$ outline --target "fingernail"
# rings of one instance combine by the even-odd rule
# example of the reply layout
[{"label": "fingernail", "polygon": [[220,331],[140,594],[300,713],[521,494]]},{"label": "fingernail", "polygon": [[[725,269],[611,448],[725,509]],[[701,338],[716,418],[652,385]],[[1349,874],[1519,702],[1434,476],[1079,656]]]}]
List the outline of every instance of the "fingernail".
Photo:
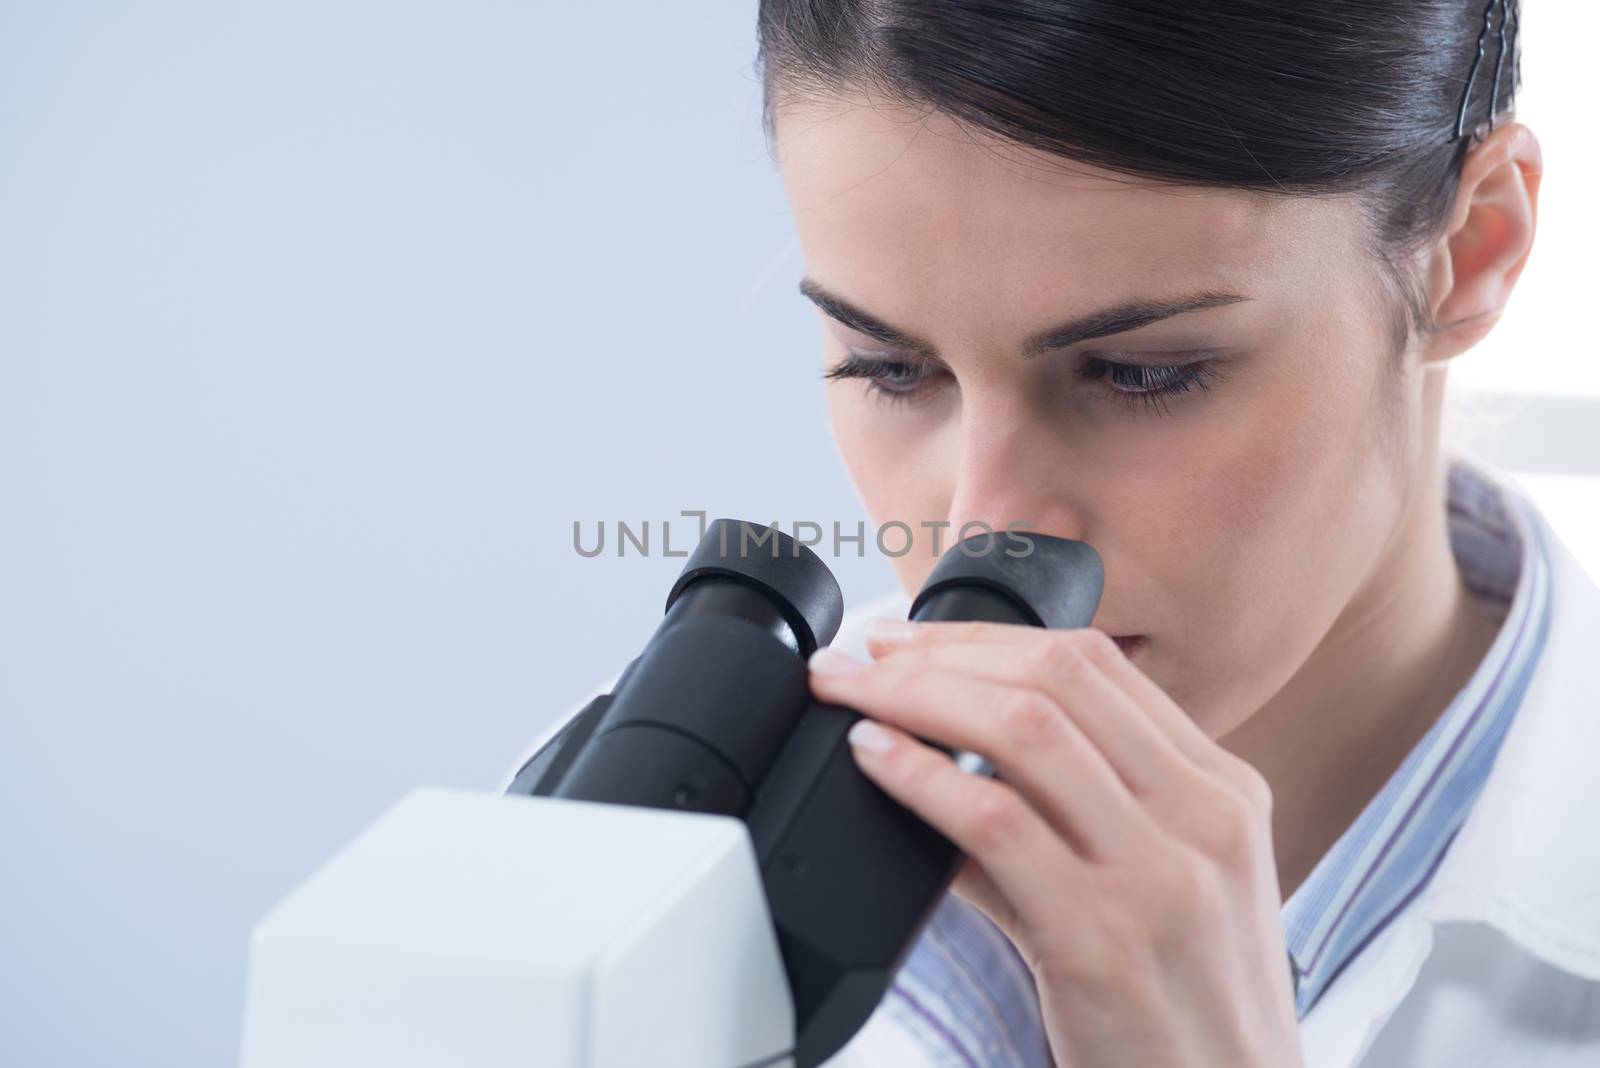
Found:
[{"label": "fingernail", "polygon": [[887,643],[908,643],[916,634],[916,628],[910,623],[891,619],[877,618],[869,621],[866,632],[869,639]]},{"label": "fingernail", "polygon": [[844,653],[829,647],[822,647],[813,653],[807,662],[810,670],[823,674],[841,675],[856,674],[866,669],[868,665]]},{"label": "fingernail", "polygon": [[881,753],[892,747],[895,741],[889,732],[869,719],[861,718],[847,731],[847,738],[852,746],[872,752]]}]

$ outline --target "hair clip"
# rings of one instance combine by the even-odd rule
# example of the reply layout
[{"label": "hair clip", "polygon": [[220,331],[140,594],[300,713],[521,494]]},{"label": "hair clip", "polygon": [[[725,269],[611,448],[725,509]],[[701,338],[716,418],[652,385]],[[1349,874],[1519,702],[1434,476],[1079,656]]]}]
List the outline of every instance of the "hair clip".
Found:
[{"label": "hair clip", "polygon": [[[1482,23],[1475,45],[1476,54],[1461,98],[1456,126],[1450,141],[1458,140],[1465,132],[1466,116],[1477,74],[1485,56],[1484,42],[1493,22],[1493,16],[1497,6],[1502,9],[1498,31],[1499,43],[1495,63],[1487,121],[1489,130],[1493,130],[1498,108],[1498,92],[1507,50],[1513,52],[1513,73],[1514,83],[1520,69],[1520,57],[1515,48],[1519,3],[1515,0],[1488,0],[1484,10]],[[1474,137],[1478,136],[1483,126],[1482,122],[1474,127]],[[1508,21],[1512,27],[1508,41],[1507,28]]]},{"label": "hair clip", "polygon": [[[1494,120],[1498,112],[1497,100],[1503,66],[1507,50],[1507,22],[1515,20],[1517,4],[1509,0],[1505,0],[1501,17],[1499,49],[1496,60],[1490,98],[1489,115],[1492,129]],[[1515,40],[1515,32],[1513,28],[1511,40]]]}]

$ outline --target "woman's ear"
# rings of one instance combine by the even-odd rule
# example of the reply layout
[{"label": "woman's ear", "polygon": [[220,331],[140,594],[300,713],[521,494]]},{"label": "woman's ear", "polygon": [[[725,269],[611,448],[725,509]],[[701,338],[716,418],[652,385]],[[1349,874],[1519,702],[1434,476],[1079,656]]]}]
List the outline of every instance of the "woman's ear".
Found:
[{"label": "woman's ear", "polygon": [[1513,121],[1493,130],[1469,151],[1463,162],[1456,199],[1444,234],[1430,254],[1427,277],[1430,304],[1438,327],[1424,344],[1423,363],[1442,362],[1472,347],[1486,335],[1498,319],[1525,264],[1533,243],[1542,166],[1541,148],[1531,128]]}]

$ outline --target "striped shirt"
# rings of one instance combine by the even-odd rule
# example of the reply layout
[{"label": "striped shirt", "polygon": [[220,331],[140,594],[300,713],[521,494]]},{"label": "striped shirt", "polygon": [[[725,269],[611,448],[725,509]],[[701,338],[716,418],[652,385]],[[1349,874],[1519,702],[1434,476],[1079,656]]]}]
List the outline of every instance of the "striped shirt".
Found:
[{"label": "striped shirt", "polygon": [[[1473,461],[1453,455],[1447,466],[1447,508],[1450,543],[1467,589],[1502,625],[1485,658],[1433,726],[1284,904],[1282,914],[1298,1014],[1302,1019],[1344,966],[1417,894],[1432,874],[1478,794],[1515,713],[1546,636],[1550,617],[1550,567],[1530,501]],[[1032,975],[1012,943],[980,910],[946,893],[899,970],[879,1011],[915,1037],[933,1064],[953,1068],[1052,1068]]]}]

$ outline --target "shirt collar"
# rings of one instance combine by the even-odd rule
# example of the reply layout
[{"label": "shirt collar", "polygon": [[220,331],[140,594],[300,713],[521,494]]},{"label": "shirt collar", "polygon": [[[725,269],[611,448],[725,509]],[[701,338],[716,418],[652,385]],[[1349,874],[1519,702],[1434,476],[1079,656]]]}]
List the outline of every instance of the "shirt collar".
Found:
[{"label": "shirt collar", "polygon": [[1600,743],[1600,585],[1531,504],[1526,507],[1550,567],[1551,622],[1544,648],[1521,701],[1514,728],[1506,737],[1479,798],[1415,906],[1419,922],[1478,922],[1491,926],[1521,950],[1549,966],[1593,982],[1600,982],[1600,852],[1594,847],[1600,819],[1600,777],[1594,770]]},{"label": "shirt collar", "polygon": [[1451,546],[1466,587],[1502,625],[1481,664],[1434,724],[1282,907],[1282,915],[1296,989],[1297,1012],[1303,1017],[1342,968],[1425,888],[1484,785],[1546,643],[1551,617],[1551,570],[1538,519],[1528,502],[1476,463],[1454,456],[1447,465],[1447,509]]}]

